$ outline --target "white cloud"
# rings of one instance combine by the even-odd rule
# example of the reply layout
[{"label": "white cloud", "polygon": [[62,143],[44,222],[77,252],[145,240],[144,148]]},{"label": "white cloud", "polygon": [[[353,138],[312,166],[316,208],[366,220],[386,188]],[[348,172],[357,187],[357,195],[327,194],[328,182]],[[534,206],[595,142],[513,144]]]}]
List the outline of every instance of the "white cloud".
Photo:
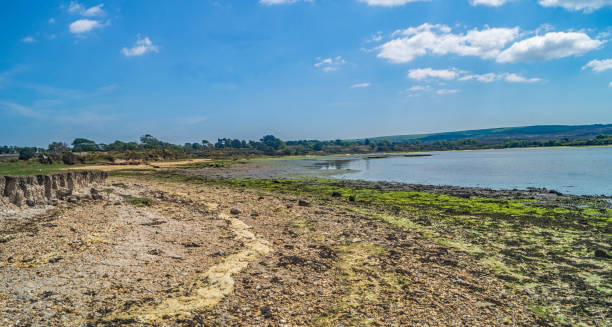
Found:
[{"label": "white cloud", "polygon": [[92,17],[101,16],[105,14],[105,11],[102,9],[103,5],[104,4],[99,4],[99,5],[89,8],[85,10],[80,14],[87,17]]},{"label": "white cloud", "polygon": [[532,83],[539,82],[542,80],[539,78],[527,78],[517,74],[511,73],[502,74],[505,81],[512,83]]},{"label": "white cloud", "polygon": [[593,60],[589,62],[584,66],[582,67],[583,71],[585,69],[591,68],[593,72],[601,72],[607,70],[612,69],[612,59],[606,59],[604,60]]},{"label": "white cloud", "polygon": [[608,86],[611,88],[612,88],[612,82],[610,82]]},{"label": "white cloud", "polygon": [[77,2],[71,1],[68,7],[68,12],[70,13],[87,17],[96,17],[105,15],[105,11],[101,8],[105,5],[104,4],[100,4],[89,8],[86,8],[82,5]]},{"label": "white cloud", "polygon": [[312,2],[312,0],[259,0],[259,3],[265,5],[275,5],[290,4],[295,3],[301,1],[308,2]]},{"label": "white cloud", "polygon": [[54,24],[55,23],[55,19],[54,18],[50,18],[48,21],[49,24]]},{"label": "white cloud", "polygon": [[399,6],[404,5],[411,2],[426,1],[428,0],[359,0],[359,2],[363,2],[366,3],[371,6],[379,6],[388,7]]},{"label": "white cloud", "polygon": [[506,0],[470,0],[470,4],[473,6],[479,5],[483,5],[487,6],[496,7],[500,6],[506,3],[508,1]]},{"label": "white cloud", "polygon": [[74,34],[80,34],[88,32],[94,29],[104,27],[105,25],[96,20],[84,19],[80,19],[70,24],[69,27],[70,32]]},{"label": "white cloud", "polygon": [[22,44],[23,43],[32,43],[36,42],[36,39],[35,38],[31,36],[28,36],[21,39]]},{"label": "white cloud", "polygon": [[561,7],[567,10],[572,11],[577,11],[581,10],[588,13],[602,8],[606,6],[612,6],[612,0],[539,0],[539,5],[546,7]]},{"label": "white cloud", "polygon": [[596,39],[592,39],[584,33],[580,32],[551,32],[541,36],[539,35],[515,43],[510,47],[498,55],[497,60],[499,62],[537,61],[547,60],[572,56],[578,56],[597,48],[604,43]]},{"label": "white cloud", "polygon": [[453,94],[459,93],[460,91],[456,89],[439,89],[436,93],[440,95],[444,95]]},{"label": "white cloud", "polygon": [[494,73],[487,73],[485,74],[471,74],[463,76],[458,80],[463,81],[469,81],[473,80],[484,83],[490,83],[495,81],[498,80],[498,75]]},{"label": "white cloud", "polygon": [[121,51],[124,55],[129,57],[134,56],[141,56],[149,52],[157,52],[159,51],[157,46],[153,45],[149,38],[147,37],[142,38],[138,37],[136,44],[131,48],[122,48]]},{"label": "white cloud", "polygon": [[419,26],[393,32],[392,36],[397,37],[377,47],[378,57],[386,59],[393,63],[407,63],[418,57],[428,55],[442,55],[453,54],[461,56],[473,56],[485,59],[494,59],[499,62],[540,61],[580,55],[600,47],[604,42],[597,39],[593,39],[583,32],[549,32],[543,35],[538,35],[522,40],[516,41],[521,35],[518,27],[512,28],[491,28],[487,27],[481,30],[473,29],[463,33],[454,33],[450,27],[445,25],[425,23]]},{"label": "white cloud", "polygon": [[412,92],[424,91],[430,89],[430,87],[428,86],[417,85],[412,87],[408,89],[407,90],[407,91]]},{"label": "white cloud", "polygon": [[316,59],[318,60],[314,65],[314,67],[319,68],[326,72],[329,72],[337,70],[341,67],[340,66],[344,65],[346,62],[341,56],[337,56],[334,58],[328,58],[322,59],[319,57]]},{"label": "white cloud", "polygon": [[539,78],[528,78],[518,74],[512,73],[495,73],[475,74],[465,71],[458,70],[454,68],[448,69],[435,70],[430,68],[424,68],[420,69],[414,69],[409,71],[407,77],[408,78],[416,80],[437,79],[448,81],[454,80],[463,81],[475,81],[483,83],[489,83],[502,80],[503,81],[514,83],[533,83],[543,81]]},{"label": "white cloud", "polygon": [[422,80],[432,78],[447,80],[451,80],[455,79],[459,76],[459,72],[454,69],[450,70],[446,69],[440,70],[435,70],[431,68],[424,68],[420,69],[413,69],[408,72],[408,78],[416,80]]},{"label": "white cloud", "polygon": [[430,53],[439,55],[454,54],[465,56],[476,56],[484,59],[495,58],[508,43],[516,39],[519,35],[519,28],[488,28],[481,30],[473,29],[465,33],[453,34],[451,28],[445,25],[434,25],[426,23],[420,26],[394,32],[393,36],[401,36],[397,38],[387,42],[378,47],[379,52],[378,57],[386,59],[394,63],[407,63],[417,57],[426,55]]},{"label": "white cloud", "polygon": [[365,83],[358,83],[351,86],[350,88],[366,88],[370,86],[372,84],[367,82]]}]

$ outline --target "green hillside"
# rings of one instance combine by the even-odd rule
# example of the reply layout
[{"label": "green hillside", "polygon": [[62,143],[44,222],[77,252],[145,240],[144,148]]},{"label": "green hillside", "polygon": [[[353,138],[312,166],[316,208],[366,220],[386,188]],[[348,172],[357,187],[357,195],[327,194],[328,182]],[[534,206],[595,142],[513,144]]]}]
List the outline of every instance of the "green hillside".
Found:
[{"label": "green hillside", "polygon": [[[600,134],[612,134],[612,124],[596,124],[592,125],[545,125],[518,127],[509,127],[459,131],[428,134],[418,134],[385,136],[368,138],[370,141],[411,142],[418,140],[422,142],[445,141],[468,139],[476,139],[483,143],[494,143],[510,139],[533,140],[544,140],[568,138],[569,139],[585,139],[592,138]],[[361,141],[365,139],[360,139],[356,141]]]}]

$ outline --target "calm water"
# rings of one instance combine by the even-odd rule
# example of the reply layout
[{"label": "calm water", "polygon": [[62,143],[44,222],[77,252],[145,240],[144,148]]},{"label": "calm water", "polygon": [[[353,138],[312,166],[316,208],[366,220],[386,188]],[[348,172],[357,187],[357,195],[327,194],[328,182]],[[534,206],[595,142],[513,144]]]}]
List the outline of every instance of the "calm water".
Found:
[{"label": "calm water", "polygon": [[525,189],[529,187],[544,187],[565,193],[585,195],[612,195],[612,147],[600,147],[596,148],[560,148],[492,150],[445,152],[432,153],[430,157],[410,157],[396,156],[380,159],[334,160],[322,165],[320,169],[345,169],[358,170],[358,172],[340,175],[340,178],[376,181],[389,181],[422,184],[484,187],[496,189]]}]

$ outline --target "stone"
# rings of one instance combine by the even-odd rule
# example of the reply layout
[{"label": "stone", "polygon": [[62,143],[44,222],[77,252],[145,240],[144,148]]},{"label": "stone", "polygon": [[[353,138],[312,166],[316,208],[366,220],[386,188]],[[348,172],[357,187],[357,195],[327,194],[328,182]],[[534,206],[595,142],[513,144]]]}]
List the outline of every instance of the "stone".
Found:
[{"label": "stone", "polygon": [[310,203],[304,200],[301,200],[301,198],[298,202],[298,206],[310,206]]},{"label": "stone", "polygon": [[231,214],[235,215],[239,215],[241,212],[242,211],[236,208],[232,208],[230,211]]}]

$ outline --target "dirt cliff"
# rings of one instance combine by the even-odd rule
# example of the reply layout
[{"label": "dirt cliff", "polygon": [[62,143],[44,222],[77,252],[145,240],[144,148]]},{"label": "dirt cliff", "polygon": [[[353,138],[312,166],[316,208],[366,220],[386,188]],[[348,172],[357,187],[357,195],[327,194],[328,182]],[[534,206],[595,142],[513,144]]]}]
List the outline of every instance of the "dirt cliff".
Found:
[{"label": "dirt cliff", "polygon": [[107,173],[100,171],[80,171],[78,172],[71,172],[59,173],[48,175],[24,176],[0,176],[0,205],[6,205],[13,204],[19,207],[26,205],[30,206],[52,204],[59,199],[63,199],[71,196],[73,192],[77,192],[98,183],[104,182],[107,177]]}]

